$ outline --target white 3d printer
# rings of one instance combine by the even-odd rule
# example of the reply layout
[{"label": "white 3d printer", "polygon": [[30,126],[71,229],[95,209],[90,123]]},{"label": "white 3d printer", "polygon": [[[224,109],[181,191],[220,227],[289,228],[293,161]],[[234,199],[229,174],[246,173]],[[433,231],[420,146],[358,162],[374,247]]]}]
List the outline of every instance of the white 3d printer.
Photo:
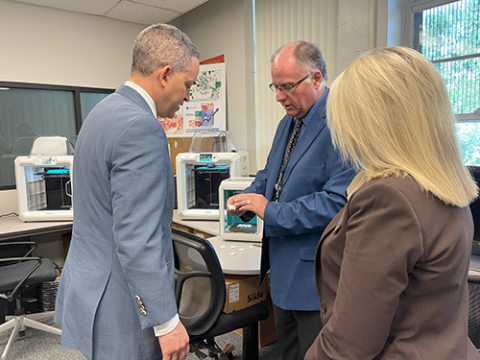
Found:
[{"label": "white 3d printer", "polygon": [[20,156],[15,159],[15,173],[18,201],[19,218],[24,221],[73,221],[72,186],[71,179],[73,164],[73,147],[66,137],[60,136],[36,137],[33,145],[30,156]]},{"label": "white 3d printer", "polygon": [[252,242],[262,242],[263,232],[263,220],[256,215],[251,218],[247,218],[234,216],[227,212],[227,202],[229,197],[242,193],[255,179],[251,177],[242,177],[240,178],[232,178],[225,180],[221,183],[219,193],[220,191],[220,236],[222,240],[232,240]]},{"label": "white 3d printer", "polygon": [[219,220],[219,187],[222,181],[231,177],[248,177],[248,153],[244,151],[237,151],[232,142],[231,135],[227,138],[226,132],[208,131],[200,131],[193,136],[189,153],[179,153],[176,158],[177,199],[178,217],[185,220]]}]

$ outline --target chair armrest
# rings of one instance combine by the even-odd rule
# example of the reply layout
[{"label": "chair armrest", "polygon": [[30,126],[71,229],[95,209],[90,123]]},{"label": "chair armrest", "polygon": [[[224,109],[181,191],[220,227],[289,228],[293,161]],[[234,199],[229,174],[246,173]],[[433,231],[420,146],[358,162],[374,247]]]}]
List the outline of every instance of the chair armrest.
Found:
[{"label": "chair armrest", "polygon": [[11,257],[13,258],[8,258],[0,259],[0,264],[4,262],[12,262],[18,261],[16,262],[29,261],[35,261],[37,262],[32,268],[19,282],[12,291],[11,291],[7,294],[0,294],[0,298],[4,298],[8,301],[12,301],[18,291],[30,276],[40,267],[42,263],[42,259],[38,257],[30,257],[26,258],[20,257]]},{"label": "chair armrest", "polygon": [[36,260],[39,262],[41,262],[41,258],[39,257],[27,257],[29,258],[21,257],[11,257],[7,258],[0,258],[0,264],[6,262],[20,262],[25,261]]},{"label": "chair armrest", "polygon": [[478,274],[469,274],[467,280],[469,282],[473,283],[480,284],[480,273]]}]

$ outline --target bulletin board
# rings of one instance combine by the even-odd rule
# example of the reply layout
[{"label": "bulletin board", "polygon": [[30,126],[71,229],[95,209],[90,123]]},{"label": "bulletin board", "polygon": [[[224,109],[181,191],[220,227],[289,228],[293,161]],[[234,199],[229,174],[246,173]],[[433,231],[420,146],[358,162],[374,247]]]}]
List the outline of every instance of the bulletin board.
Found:
[{"label": "bulletin board", "polygon": [[194,133],[200,130],[222,131],[226,129],[226,69],[224,61],[223,63],[216,63],[200,65],[199,74],[195,84],[190,88],[190,101],[183,104],[173,118],[158,118],[164,129],[168,137],[178,137],[193,136]]}]

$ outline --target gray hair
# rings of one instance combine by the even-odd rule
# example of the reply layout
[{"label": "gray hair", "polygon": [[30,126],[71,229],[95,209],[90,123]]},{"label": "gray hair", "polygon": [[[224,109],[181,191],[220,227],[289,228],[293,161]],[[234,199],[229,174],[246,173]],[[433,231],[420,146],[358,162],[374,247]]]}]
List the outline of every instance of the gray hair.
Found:
[{"label": "gray hair", "polygon": [[180,72],[190,70],[192,56],[193,57],[199,58],[199,52],[188,36],[172,25],[162,24],[155,24],[143,30],[136,38],[133,47],[133,52],[131,72],[136,72],[146,76],[150,75],[157,69],[167,65],[171,66],[173,72]]},{"label": "gray hair", "polygon": [[294,55],[299,65],[304,68],[308,72],[312,72],[318,69],[322,75],[322,82],[324,82],[328,79],[327,70],[326,64],[322,54],[318,46],[306,41],[299,41],[284,45],[275,51],[271,58],[271,62],[273,63],[280,52],[287,46],[295,43],[297,44],[294,49]]}]

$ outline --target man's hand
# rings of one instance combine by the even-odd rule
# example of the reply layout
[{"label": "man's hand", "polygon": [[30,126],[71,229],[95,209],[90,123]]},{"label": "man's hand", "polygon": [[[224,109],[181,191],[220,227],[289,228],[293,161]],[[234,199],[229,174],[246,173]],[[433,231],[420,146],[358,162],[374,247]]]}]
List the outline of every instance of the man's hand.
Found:
[{"label": "man's hand", "polygon": [[227,202],[227,209],[229,205],[234,205],[236,210],[227,210],[230,214],[235,216],[239,216],[243,215],[247,211],[251,211],[263,220],[264,216],[265,209],[269,201],[262,195],[253,193],[248,193],[244,194],[241,194],[230,197]]},{"label": "man's hand", "polygon": [[237,216],[239,217],[243,215],[246,211],[247,210],[240,210],[238,206],[237,208],[236,202],[240,201],[241,196],[243,196],[243,194],[239,194],[239,195],[232,196],[228,198],[227,203],[227,212],[233,216]]},{"label": "man's hand", "polygon": [[163,356],[163,360],[184,360],[187,356],[189,352],[189,337],[186,330],[180,320],[178,324],[174,330],[167,334],[158,337],[159,342]]}]

